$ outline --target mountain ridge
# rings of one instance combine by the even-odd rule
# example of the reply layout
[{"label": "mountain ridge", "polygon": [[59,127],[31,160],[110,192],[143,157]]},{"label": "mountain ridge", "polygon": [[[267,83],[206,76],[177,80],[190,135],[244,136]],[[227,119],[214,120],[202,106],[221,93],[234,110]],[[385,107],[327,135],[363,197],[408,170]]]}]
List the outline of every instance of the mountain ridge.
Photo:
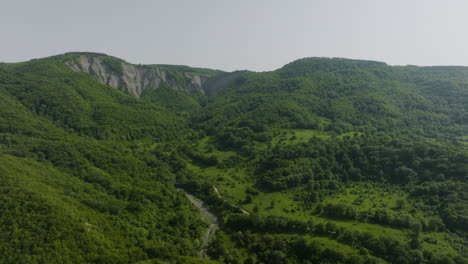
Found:
[{"label": "mountain ridge", "polygon": [[[270,72],[225,72],[170,65],[134,65],[104,54],[72,53],[15,64],[0,64],[0,209],[0,263],[246,263],[337,263],[362,264],[395,263],[468,264],[468,118],[468,68],[440,67],[389,66],[382,63],[341,59],[305,58]],[[219,219],[219,228],[205,253],[212,260],[196,258],[206,245],[202,237],[208,227],[183,193],[175,188],[180,188],[202,200]],[[193,76],[208,76],[202,84],[192,85]],[[134,80],[134,94],[125,85],[124,80]],[[133,69],[134,75],[124,73],[125,67]],[[160,81],[157,89],[152,76]],[[249,214],[239,212],[239,206]]]}]

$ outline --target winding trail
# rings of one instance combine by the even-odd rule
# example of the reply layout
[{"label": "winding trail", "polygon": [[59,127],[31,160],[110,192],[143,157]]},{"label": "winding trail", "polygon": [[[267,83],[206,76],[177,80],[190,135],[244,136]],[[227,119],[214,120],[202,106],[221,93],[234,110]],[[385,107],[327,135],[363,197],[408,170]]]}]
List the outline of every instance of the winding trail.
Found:
[{"label": "winding trail", "polygon": [[196,206],[200,211],[202,215],[202,220],[210,225],[205,232],[202,238],[201,243],[199,254],[201,258],[208,258],[206,251],[209,244],[214,237],[215,232],[219,229],[219,220],[217,216],[210,212],[208,207],[204,203],[203,201],[188,193],[184,190],[179,188],[178,190],[183,191],[190,202]]},{"label": "winding trail", "polygon": [[[249,215],[251,214],[239,206],[234,204],[230,204],[240,210],[243,214],[245,214]],[[217,196],[227,202],[228,201],[224,200],[222,196],[216,186],[213,186],[213,189]]]}]

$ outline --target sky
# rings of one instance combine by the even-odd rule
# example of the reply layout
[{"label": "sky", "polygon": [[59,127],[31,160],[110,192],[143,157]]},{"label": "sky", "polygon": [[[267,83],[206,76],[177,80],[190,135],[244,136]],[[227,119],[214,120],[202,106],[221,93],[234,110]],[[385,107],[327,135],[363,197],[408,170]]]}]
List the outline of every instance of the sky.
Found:
[{"label": "sky", "polygon": [[276,69],[296,59],[307,57],[339,57],[383,61],[391,65],[468,65],[468,1],[464,0],[237,0],[132,0],[0,0],[0,62],[17,62],[74,51],[88,51],[105,53],[136,64],[178,64],[219,69],[228,71],[241,70],[267,71]]}]

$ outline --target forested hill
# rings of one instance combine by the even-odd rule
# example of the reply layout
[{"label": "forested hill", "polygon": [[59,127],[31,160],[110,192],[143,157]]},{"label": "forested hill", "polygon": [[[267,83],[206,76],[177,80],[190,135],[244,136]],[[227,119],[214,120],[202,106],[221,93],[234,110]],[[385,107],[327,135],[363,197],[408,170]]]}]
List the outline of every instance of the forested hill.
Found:
[{"label": "forested hill", "polygon": [[[17,63],[0,63],[0,252],[0,263],[435,263],[468,263],[468,67],[450,67],[390,66],[380,62],[330,58],[307,58],[294,61],[275,71],[258,73],[247,71],[232,72],[172,65],[135,65],[104,54],[80,52]],[[175,186],[203,200],[220,219],[220,230],[206,250],[203,237],[207,228],[198,211]],[[201,251],[206,252],[210,259],[200,259]]]},{"label": "forested hill", "polygon": [[[418,134],[434,137],[452,134],[455,141],[467,131],[468,68],[458,67],[391,67],[382,63],[341,59],[327,59],[312,58],[295,61],[276,71],[267,73],[246,73],[240,81],[241,84],[220,94],[214,104],[209,107],[216,122],[234,122],[232,118],[226,118],[232,108],[237,122],[243,122],[256,117],[256,126],[270,126],[276,124],[281,127],[323,129],[336,130],[338,134],[358,128],[393,130],[413,130]],[[436,135],[439,130],[445,130],[442,134]],[[214,112],[218,112],[227,113],[220,115]]]}]

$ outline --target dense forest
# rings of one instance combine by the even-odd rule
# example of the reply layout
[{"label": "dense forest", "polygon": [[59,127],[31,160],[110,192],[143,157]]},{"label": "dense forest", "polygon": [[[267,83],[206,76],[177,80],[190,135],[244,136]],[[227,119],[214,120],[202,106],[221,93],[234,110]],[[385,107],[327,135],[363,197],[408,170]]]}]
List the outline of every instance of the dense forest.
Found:
[{"label": "dense forest", "polygon": [[[308,58],[297,60],[275,71],[262,73],[243,71],[229,73],[215,70],[168,65],[132,65],[120,59],[97,53],[70,53],[21,63],[0,63],[0,263],[350,263],[403,263],[468,264],[468,67],[389,66],[384,63],[336,58]],[[213,236],[207,238],[206,231],[210,225],[186,194],[196,196],[217,217],[219,228]],[[144,88],[136,98],[130,91],[131,86]],[[100,62],[98,69],[87,62]],[[140,75],[127,73],[129,67]],[[152,84],[151,78],[161,78]]]}]

